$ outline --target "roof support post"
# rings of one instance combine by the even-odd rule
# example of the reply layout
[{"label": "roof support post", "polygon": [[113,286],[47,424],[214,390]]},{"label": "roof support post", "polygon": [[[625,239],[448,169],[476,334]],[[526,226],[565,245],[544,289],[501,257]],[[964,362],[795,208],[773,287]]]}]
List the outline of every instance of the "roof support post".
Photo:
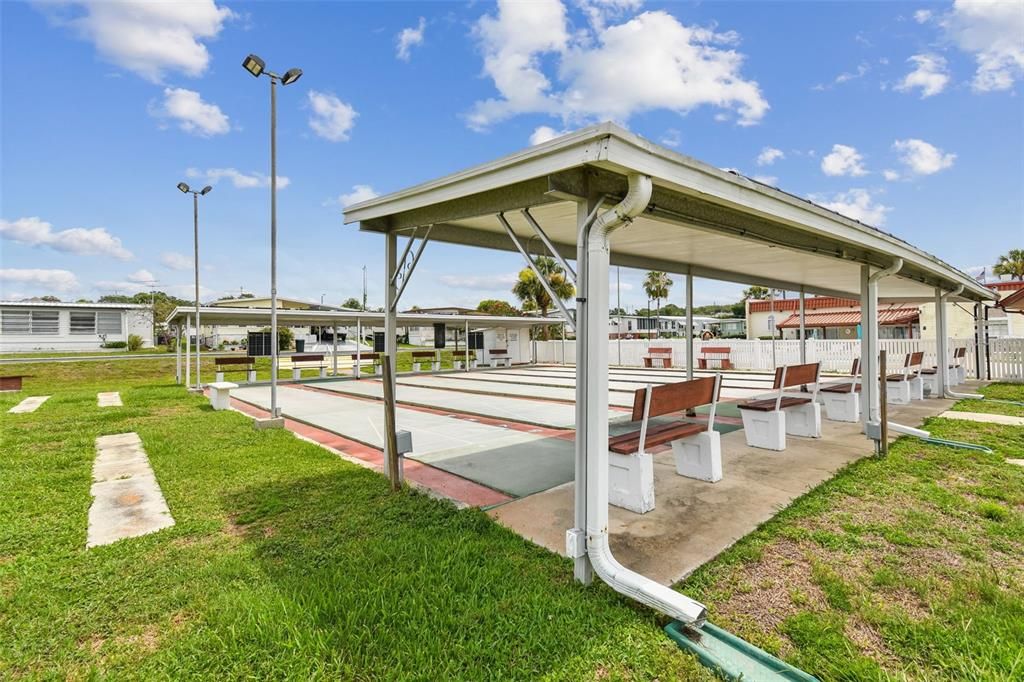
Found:
[{"label": "roof support post", "polygon": [[[508,222],[503,213],[498,213],[497,217],[511,240],[524,258],[552,302],[556,304],[566,319],[571,321],[572,318],[567,307],[554,291],[544,275],[540,271],[535,261],[529,255],[519,240],[511,226]],[[573,327],[575,330],[575,323]]]},{"label": "roof support post", "polygon": [[181,384],[182,375],[182,357],[181,340],[182,336],[181,329],[181,325],[177,324],[175,327],[175,333],[176,341],[175,345],[176,355],[176,363],[175,376],[176,384]]},{"label": "roof support post", "polygon": [[354,376],[357,380],[360,378],[361,368],[361,358],[362,332],[361,319],[357,317],[356,324],[356,360]]},{"label": "roof support post", "polygon": [[873,412],[876,408],[879,390],[877,352],[877,296],[871,296],[877,293],[877,288],[870,280],[870,265],[861,265],[861,374],[862,378],[861,399],[862,406],[861,417],[867,434],[866,425],[873,421]]},{"label": "roof support post", "polygon": [[986,328],[984,315],[986,308],[983,303],[975,303],[975,367],[976,371],[975,378],[979,380],[985,378],[984,370],[987,362],[987,345],[985,341],[985,332]]},{"label": "roof support post", "polygon": [[694,354],[694,336],[693,313],[693,276],[690,268],[687,268],[686,279],[686,324],[687,328],[686,341],[686,353],[687,357],[686,368],[688,381],[693,380],[694,376],[693,368]]},{"label": "roof support post", "polygon": [[[394,395],[394,385],[397,366],[397,316],[396,307],[399,296],[395,286],[395,274],[397,270],[397,233],[390,232],[385,235],[385,346],[386,361],[390,364],[391,372],[385,375],[392,383],[390,394]],[[384,471],[385,476],[390,477],[390,462],[398,455],[389,451],[395,439],[389,437],[384,439],[385,444]]]},{"label": "roof support post", "polygon": [[936,348],[936,364],[937,372],[936,376],[937,386],[937,397],[943,397],[947,391],[948,361],[945,334],[945,308],[942,288],[935,288],[935,318],[934,329]]},{"label": "roof support post", "polygon": [[805,287],[801,285],[799,295],[799,327],[800,349],[800,363],[805,365],[807,361],[806,354],[805,317]]},{"label": "roof support post", "polygon": [[190,351],[191,339],[191,315],[187,315],[185,321],[185,385],[187,388],[191,386],[191,376],[190,361],[191,355]]},{"label": "roof support post", "polygon": [[533,228],[541,240],[553,256],[559,263],[570,277],[574,287],[576,284],[576,273],[569,265],[567,261],[562,257],[560,253],[554,246],[541,227],[530,213],[528,209],[524,208],[521,212],[527,221]]},{"label": "roof support post", "polygon": [[338,329],[337,325],[333,325],[332,332],[332,337],[333,345],[332,352],[333,374],[337,378],[338,372]]},{"label": "roof support post", "polygon": [[469,338],[469,321],[467,320],[465,321],[464,358],[465,362],[464,365],[464,369],[467,374],[470,370],[470,361]]}]

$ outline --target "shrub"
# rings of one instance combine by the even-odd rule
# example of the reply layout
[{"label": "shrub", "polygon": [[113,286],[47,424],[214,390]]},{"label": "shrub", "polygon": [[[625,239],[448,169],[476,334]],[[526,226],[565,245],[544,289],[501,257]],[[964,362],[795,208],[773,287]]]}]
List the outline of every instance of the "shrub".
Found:
[{"label": "shrub", "polygon": [[134,334],[128,336],[128,339],[126,344],[127,350],[132,351],[136,351],[143,347],[143,340],[141,336]]},{"label": "shrub", "polygon": [[104,342],[101,347],[109,349],[121,349],[126,348],[128,342],[122,341],[112,341],[108,342]]}]

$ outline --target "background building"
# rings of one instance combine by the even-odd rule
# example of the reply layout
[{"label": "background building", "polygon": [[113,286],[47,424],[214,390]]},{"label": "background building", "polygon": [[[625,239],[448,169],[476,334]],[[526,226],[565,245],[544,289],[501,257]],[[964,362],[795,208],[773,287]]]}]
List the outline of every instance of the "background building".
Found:
[{"label": "background building", "polygon": [[67,303],[29,300],[16,302],[0,302],[0,352],[59,351],[85,351],[102,349],[104,343],[127,342],[129,334],[142,337],[143,347],[153,347],[153,311],[149,305],[112,303]]}]

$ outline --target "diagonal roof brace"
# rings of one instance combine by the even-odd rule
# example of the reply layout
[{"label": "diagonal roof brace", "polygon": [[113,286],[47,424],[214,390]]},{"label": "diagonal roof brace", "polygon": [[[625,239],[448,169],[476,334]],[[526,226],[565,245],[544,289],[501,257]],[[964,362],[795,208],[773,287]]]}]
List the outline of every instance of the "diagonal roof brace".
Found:
[{"label": "diagonal roof brace", "polygon": [[413,230],[409,237],[405,247],[401,255],[397,261],[400,265],[391,276],[391,284],[395,284],[398,278],[402,277],[404,268],[408,255],[413,244],[415,242],[416,234],[419,229],[418,225]]},{"label": "diagonal roof brace", "polygon": [[524,258],[549,297],[558,307],[566,320],[569,327],[575,332],[576,328],[575,319],[563,302],[555,293],[550,284],[540,271],[535,262],[529,255],[519,240],[511,226],[508,222],[503,213],[498,213],[496,217],[502,225],[513,243]]},{"label": "diagonal roof brace", "polygon": [[[426,230],[422,238],[419,246],[410,264],[405,268],[402,277],[402,282],[391,305],[391,310],[395,310],[421,256],[425,246],[429,239],[433,225],[429,225]],[[403,255],[403,262],[406,255],[409,251],[414,238],[414,234],[410,239]],[[396,277],[403,269],[397,269],[395,275]],[[392,282],[395,282],[393,277]]]},{"label": "diagonal roof brace", "polygon": [[576,286],[576,273],[555,247],[541,227],[530,213],[528,208],[524,208],[521,212],[524,217],[533,228],[541,240],[552,255],[560,264],[568,274],[573,285]]}]

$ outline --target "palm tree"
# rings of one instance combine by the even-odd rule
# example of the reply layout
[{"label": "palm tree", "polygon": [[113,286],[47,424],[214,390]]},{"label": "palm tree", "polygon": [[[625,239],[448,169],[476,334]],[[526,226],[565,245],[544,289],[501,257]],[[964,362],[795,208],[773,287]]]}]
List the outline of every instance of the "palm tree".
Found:
[{"label": "palm tree", "polygon": [[[520,271],[517,281],[513,287],[512,292],[522,303],[523,310],[536,310],[544,317],[554,303],[532,269],[528,267]],[[575,295],[575,288],[566,278],[563,268],[551,257],[539,256],[534,259],[534,263],[537,269],[543,276],[556,296],[563,300],[567,299]],[[543,330],[544,340],[548,340],[549,334],[548,326],[544,326]]]},{"label": "palm tree", "polygon": [[1020,280],[1024,279],[1024,249],[1011,249],[1008,253],[1000,256],[996,264],[993,268],[993,273],[1000,276],[1006,275],[1013,279]]},{"label": "palm tree", "polygon": [[649,271],[646,276],[643,283],[643,288],[649,299],[654,299],[657,301],[656,334],[657,336],[657,327],[660,326],[660,300],[668,298],[669,290],[673,283],[667,273],[659,271]]}]

